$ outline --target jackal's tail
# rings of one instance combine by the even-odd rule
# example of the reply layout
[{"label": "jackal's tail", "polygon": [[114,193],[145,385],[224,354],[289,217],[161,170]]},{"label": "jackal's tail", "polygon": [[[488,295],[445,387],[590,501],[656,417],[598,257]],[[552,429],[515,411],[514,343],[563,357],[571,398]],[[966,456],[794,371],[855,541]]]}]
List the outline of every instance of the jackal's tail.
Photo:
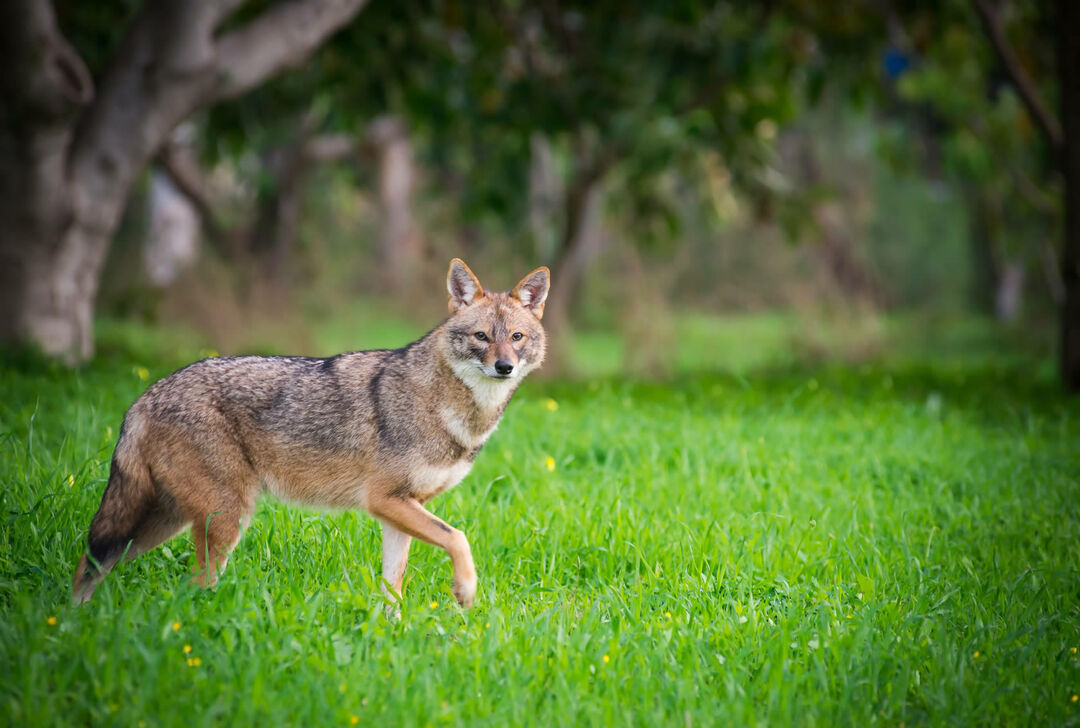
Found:
[{"label": "jackal's tail", "polygon": [[99,508],[91,522],[88,539],[88,549],[79,562],[73,581],[73,601],[77,604],[89,600],[97,586],[127,550],[152,506],[155,497],[149,469],[138,453],[138,447],[122,434],[112,461],[109,480]]}]

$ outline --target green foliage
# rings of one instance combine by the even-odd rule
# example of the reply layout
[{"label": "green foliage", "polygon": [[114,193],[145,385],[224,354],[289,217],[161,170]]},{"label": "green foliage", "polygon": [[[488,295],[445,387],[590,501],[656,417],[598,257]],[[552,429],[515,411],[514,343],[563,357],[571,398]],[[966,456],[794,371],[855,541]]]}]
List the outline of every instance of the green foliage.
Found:
[{"label": "green foliage", "polygon": [[[187,535],[114,571],[85,608],[70,608],[69,578],[102,489],[122,413],[142,389],[198,351],[131,327],[107,327],[103,355],[83,370],[44,369],[30,361],[6,360],[0,370],[0,457],[5,525],[0,536],[0,723],[17,725],[426,724],[515,725],[608,724],[1068,724],[1077,721],[1080,615],[1076,603],[1080,408],[1061,400],[1053,383],[1033,381],[1028,360],[960,366],[938,358],[911,363],[688,375],[668,385],[611,380],[526,383],[466,482],[432,506],[471,536],[481,580],[477,609],[463,614],[451,604],[448,560],[429,546],[414,545],[403,620],[389,623],[378,597],[379,528],[363,514],[327,514],[265,501],[213,594],[188,584],[192,548]],[[752,325],[736,338],[754,341]]]},{"label": "green foliage", "polygon": [[122,0],[108,3],[84,2],[77,0],[54,0],[53,4],[61,31],[83,59],[94,78],[98,80],[107,68],[110,59],[116,51],[127,28],[142,4],[141,0]]},{"label": "green foliage", "polygon": [[750,175],[763,163],[768,147],[757,132],[763,122],[774,130],[797,112],[805,78],[808,38],[779,14],[743,3],[551,3],[538,8],[499,0],[481,4],[425,0],[371,5],[359,20],[328,43],[310,63],[239,100],[211,110],[206,135],[216,153],[239,155],[263,138],[282,139],[303,115],[320,128],[358,132],[372,118],[389,112],[408,119],[427,162],[461,197],[461,208],[468,219],[494,219],[512,228],[524,217],[531,134],[544,134],[566,160],[570,176],[590,174],[593,166],[623,165],[617,196],[626,217],[641,219],[645,232],[658,219],[661,239],[671,239],[672,210],[655,195],[655,181],[673,167],[686,166],[703,146],[719,151],[737,175]]},{"label": "green foliage", "polygon": [[[993,254],[1009,258],[1034,258],[1040,241],[1053,234],[1060,221],[1060,181],[1052,172],[1056,165],[1052,152],[999,64],[970,2],[949,2],[931,10],[916,6],[902,10],[903,25],[909,31],[913,66],[895,84],[894,110],[908,122],[907,133],[892,138],[896,146],[886,152],[892,158],[905,157],[931,174],[948,180],[971,196],[978,196],[991,209],[973,213],[990,217],[986,222],[998,248]],[[1045,26],[1048,13],[1041,3],[1011,3],[1000,6],[1009,41],[1044,100],[1056,97],[1056,71]]]}]

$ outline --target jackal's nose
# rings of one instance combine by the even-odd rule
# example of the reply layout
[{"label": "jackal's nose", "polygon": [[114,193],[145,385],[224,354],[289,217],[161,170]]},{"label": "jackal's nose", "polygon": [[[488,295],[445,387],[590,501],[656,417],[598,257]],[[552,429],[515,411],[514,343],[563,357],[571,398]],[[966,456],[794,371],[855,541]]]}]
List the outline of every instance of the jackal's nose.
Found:
[{"label": "jackal's nose", "polygon": [[500,359],[496,361],[494,366],[497,373],[501,375],[508,375],[513,371],[514,365],[509,361]]}]

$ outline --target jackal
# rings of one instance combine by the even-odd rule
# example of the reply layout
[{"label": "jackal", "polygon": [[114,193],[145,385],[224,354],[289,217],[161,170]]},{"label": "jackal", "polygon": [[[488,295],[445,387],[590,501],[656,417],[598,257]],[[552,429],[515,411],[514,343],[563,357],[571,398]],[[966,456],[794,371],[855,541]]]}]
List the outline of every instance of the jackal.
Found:
[{"label": "jackal", "polygon": [[117,560],[147,552],[190,526],[196,547],[199,584],[212,587],[249,521],[261,492],[290,501],[332,508],[364,508],[383,524],[383,577],[392,602],[400,599],[411,539],[416,538],[446,550],[453,564],[452,594],[464,608],[473,604],[478,579],[466,535],[426,510],[425,503],[463,480],[523,378],[543,362],[546,336],[540,322],[551,280],[547,267],[531,271],[511,292],[488,293],[461,259],[452,260],[447,277],[450,317],[422,338],[400,349],[350,352],[326,358],[255,356],[212,358],[194,363],[153,384],[127,411],[114,453],[108,483],[89,530],[88,547],[74,575],[74,602],[85,602]]}]

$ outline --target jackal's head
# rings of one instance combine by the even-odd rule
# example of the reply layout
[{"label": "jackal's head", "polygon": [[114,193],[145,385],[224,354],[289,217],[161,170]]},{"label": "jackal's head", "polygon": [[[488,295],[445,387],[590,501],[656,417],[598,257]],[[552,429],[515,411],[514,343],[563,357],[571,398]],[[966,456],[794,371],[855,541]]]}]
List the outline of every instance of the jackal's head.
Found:
[{"label": "jackal's head", "polygon": [[549,268],[541,267],[528,274],[509,292],[486,292],[476,277],[462,260],[455,258],[451,262],[447,278],[450,316],[445,327],[451,364],[460,376],[476,371],[493,380],[519,379],[541,364],[544,357],[546,342],[541,320],[550,282]]}]

